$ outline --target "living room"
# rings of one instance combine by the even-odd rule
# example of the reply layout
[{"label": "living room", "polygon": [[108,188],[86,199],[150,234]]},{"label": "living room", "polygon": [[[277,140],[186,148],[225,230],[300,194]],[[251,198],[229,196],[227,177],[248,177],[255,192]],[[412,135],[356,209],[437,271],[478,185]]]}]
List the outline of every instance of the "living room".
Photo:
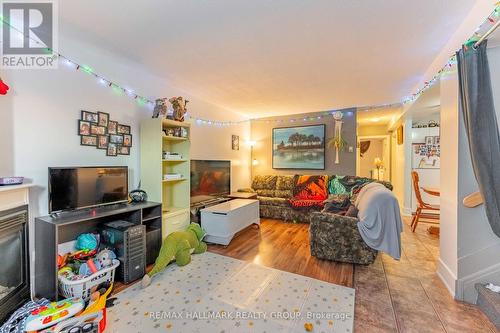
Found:
[{"label": "living room", "polygon": [[[500,279],[498,199],[498,172],[494,171],[498,148],[499,86],[500,4],[487,0],[398,2],[288,1],[147,1],[142,3],[110,1],[37,1],[33,8],[26,2],[2,0],[2,64],[0,68],[0,153],[0,250],[7,255],[0,271],[0,332],[48,331],[82,331],[87,321],[93,332],[254,332],[497,332],[500,327]],[[479,74],[465,71],[482,48],[490,64]],[[490,86],[480,86],[482,104],[468,99],[476,81]],[[26,33],[22,11],[34,15]],[[475,109],[488,117],[473,117]]]}]

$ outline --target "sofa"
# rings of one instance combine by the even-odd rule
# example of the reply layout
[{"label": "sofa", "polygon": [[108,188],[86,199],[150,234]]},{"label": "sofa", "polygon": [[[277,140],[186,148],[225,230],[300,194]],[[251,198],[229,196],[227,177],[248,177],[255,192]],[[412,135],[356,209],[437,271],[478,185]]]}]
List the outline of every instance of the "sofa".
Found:
[{"label": "sofa", "polygon": [[[314,207],[298,209],[292,207],[290,203],[294,196],[294,191],[298,175],[259,175],[254,177],[251,188],[242,189],[238,191],[256,193],[260,204],[260,214],[261,218],[278,219],[298,223],[309,223],[310,249],[312,255],[318,258],[358,264],[373,264],[378,252],[367,246],[359,233],[357,226],[358,221],[357,217],[351,217],[325,212],[319,207]],[[344,176],[328,176],[327,193],[330,198],[337,195],[334,182]],[[373,182],[377,180],[358,177],[350,177],[352,181],[361,184]],[[377,181],[388,188],[392,191],[392,186],[389,182]],[[348,196],[354,195],[351,191]]]}]

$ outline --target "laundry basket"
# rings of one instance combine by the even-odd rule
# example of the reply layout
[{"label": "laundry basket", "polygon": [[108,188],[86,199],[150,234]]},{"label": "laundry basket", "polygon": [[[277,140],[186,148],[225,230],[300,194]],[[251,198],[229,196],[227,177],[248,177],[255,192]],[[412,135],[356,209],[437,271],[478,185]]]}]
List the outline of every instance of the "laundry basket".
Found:
[{"label": "laundry basket", "polygon": [[86,301],[90,298],[91,292],[91,288],[105,282],[114,282],[115,272],[116,269],[120,264],[119,260],[115,259],[114,258],[112,266],[103,269],[85,278],[78,280],[72,281],[63,276],[58,276],[59,295],[60,294],[67,298],[75,297],[79,297]]}]

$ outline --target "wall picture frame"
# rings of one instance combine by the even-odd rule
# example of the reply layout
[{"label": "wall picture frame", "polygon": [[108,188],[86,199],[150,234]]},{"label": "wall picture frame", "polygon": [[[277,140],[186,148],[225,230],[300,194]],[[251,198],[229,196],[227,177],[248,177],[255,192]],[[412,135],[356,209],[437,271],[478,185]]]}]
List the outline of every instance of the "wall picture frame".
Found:
[{"label": "wall picture frame", "polygon": [[123,137],[123,146],[127,147],[131,147],[132,145],[132,135],[130,134],[124,134]]},{"label": "wall picture frame", "polygon": [[91,135],[91,122],[82,120],[79,120],[78,123],[78,134],[81,135]]},{"label": "wall picture frame", "polygon": [[117,134],[131,134],[131,127],[127,125],[119,124],[118,123],[117,130]]},{"label": "wall picture frame", "polygon": [[398,145],[402,145],[404,142],[403,130],[403,126],[401,124],[397,129],[396,136],[397,134],[397,143]]},{"label": "wall picture frame", "polygon": [[238,151],[239,149],[239,136],[237,135],[232,135],[232,150],[234,150]]},{"label": "wall picture frame", "polygon": [[87,121],[92,123],[97,124],[98,122],[98,113],[94,112],[87,111],[85,110],[81,110],[81,120]]},{"label": "wall picture frame", "polygon": [[126,146],[118,146],[117,150],[117,154],[120,155],[130,155],[130,147]]},{"label": "wall picture frame", "polygon": [[98,126],[97,124],[91,124],[90,130],[90,134],[93,135],[106,135],[107,133],[107,131],[106,127],[102,126]]},{"label": "wall picture frame", "polygon": [[119,123],[118,121],[111,120],[111,117],[109,113],[100,111],[93,112],[85,110],[80,110],[81,114],[80,119],[78,119],[78,134],[80,137],[80,145],[85,146],[91,146],[99,149],[106,150],[106,156],[130,155],[130,150],[133,144],[131,130],[131,126]]},{"label": "wall picture frame", "polygon": [[118,122],[116,121],[109,120],[108,125],[108,134],[118,134],[117,132]]},{"label": "wall picture frame", "polygon": [[290,127],[272,128],[272,169],[309,170],[325,170],[326,166],[325,155],[325,140],[326,124]]},{"label": "wall picture frame", "polygon": [[117,156],[118,151],[118,147],[117,145],[113,143],[109,143],[106,152],[106,156]]},{"label": "wall picture frame", "polygon": [[80,136],[81,138],[80,145],[85,146],[92,146],[96,147],[97,145],[97,136],[89,135],[82,135]]},{"label": "wall picture frame", "polygon": [[97,138],[97,149],[107,149],[107,147],[109,143],[109,136],[107,135],[98,135]]},{"label": "wall picture frame", "polygon": [[107,113],[99,111],[98,114],[98,124],[99,126],[108,127],[108,125],[110,117],[109,113]]},{"label": "wall picture frame", "polygon": [[125,136],[116,134],[112,134],[110,135],[109,136],[109,143],[117,144],[122,145],[124,141],[124,137]]}]

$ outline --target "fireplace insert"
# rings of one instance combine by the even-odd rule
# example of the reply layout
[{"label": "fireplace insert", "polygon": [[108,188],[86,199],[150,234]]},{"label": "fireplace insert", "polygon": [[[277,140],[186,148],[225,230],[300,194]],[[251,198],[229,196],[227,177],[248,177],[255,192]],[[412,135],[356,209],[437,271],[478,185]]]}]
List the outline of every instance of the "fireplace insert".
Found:
[{"label": "fireplace insert", "polygon": [[2,261],[0,264],[0,323],[7,319],[7,316],[30,298],[29,270],[28,247],[28,206],[22,206],[17,208],[7,210],[0,212],[0,252],[2,255]]}]

